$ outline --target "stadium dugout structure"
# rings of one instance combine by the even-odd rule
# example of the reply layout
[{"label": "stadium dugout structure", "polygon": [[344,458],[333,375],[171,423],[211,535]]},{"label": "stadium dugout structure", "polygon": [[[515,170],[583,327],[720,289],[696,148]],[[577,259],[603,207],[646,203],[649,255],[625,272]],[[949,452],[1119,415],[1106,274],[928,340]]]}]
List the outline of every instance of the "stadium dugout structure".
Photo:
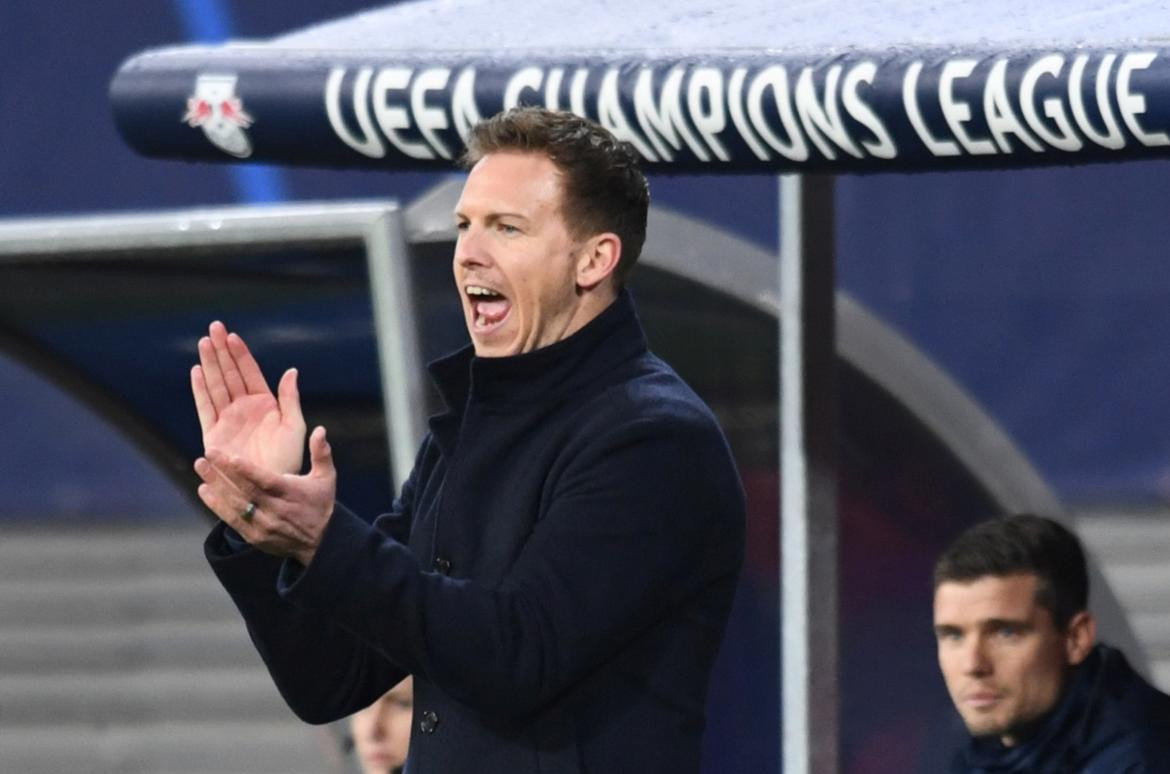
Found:
[{"label": "stadium dugout structure", "polygon": [[[585,6],[560,0],[530,6],[490,0],[421,0],[379,9],[267,40],[147,51],[128,60],[113,79],[111,97],[118,126],[129,145],[147,156],[395,169],[450,168],[468,128],[479,118],[520,103],[567,109],[597,120],[634,145],[651,171],[775,172],[779,177],[782,452],[783,749],[786,774],[838,771],[836,430],[833,175],[867,172],[997,168],[1113,161],[1163,155],[1170,151],[1170,24],[1159,2],[1139,1],[1113,9],[1083,0],[924,6],[904,0],[865,0],[845,5],[819,0],[795,5],[734,0],[717,4],[683,0],[661,7],[604,0]],[[1101,612],[1105,629],[1125,633],[1116,604]]]}]

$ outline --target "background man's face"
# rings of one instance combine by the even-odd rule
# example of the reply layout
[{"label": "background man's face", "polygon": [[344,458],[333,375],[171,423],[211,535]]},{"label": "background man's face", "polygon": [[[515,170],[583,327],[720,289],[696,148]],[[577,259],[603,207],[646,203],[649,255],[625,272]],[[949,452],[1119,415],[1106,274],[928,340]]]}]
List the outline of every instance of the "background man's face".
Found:
[{"label": "background man's face", "polygon": [[477,355],[495,357],[519,354],[552,344],[578,330],[585,322],[576,283],[576,246],[562,214],[561,174],[547,156],[537,153],[500,152],[486,155],[472,168],[455,211],[458,233],[453,264],[455,280],[463,306],[467,326]]},{"label": "background man's face", "polygon": [[385,774],[403,766],[407,758],[412,720],[413,699],[412,678],[408,677],[397,685],[371,705],[355,714],[351,720],[351,729],[363,774]]},{"label": "background man's face", "polygon": [[939,585],[934,597],[934,626],[937,638],[939,663],[950,695],[972,736],[998,735],[1005,745],[1015,745],[1022,731],[1057,705],[1066,679],[1069,662],[1065,636],[1056,629],[1051,613],[1036,603],[1037,577],[1031,574],[1020,574],[1001,577],[985,576],[969,583],[945,582]]}]

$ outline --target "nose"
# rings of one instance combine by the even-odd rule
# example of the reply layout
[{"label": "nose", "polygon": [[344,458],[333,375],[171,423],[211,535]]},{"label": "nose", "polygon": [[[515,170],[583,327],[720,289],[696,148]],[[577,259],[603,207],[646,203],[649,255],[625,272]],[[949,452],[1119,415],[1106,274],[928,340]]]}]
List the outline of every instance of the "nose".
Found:
[{"label": "nose", "polygon": [[483,240],[483,231],[472,224],[467,224],[458,234],[455,246],[454,257],[456,265],[465,268],[488,265],[490,261],[490,255]]},{"label": "nose", "polygon": [[375,742],[380,742],[389,738],[391,734],[386,712],[379,711],[370,728],[369,739]]},{"label": "nose", "polygon": [[988,656],[986,643],[984,637],[975,636],[970,638],[963,654],[963,663],[964,673],[970,676],[981,677],[991,673],[991,662]]}]

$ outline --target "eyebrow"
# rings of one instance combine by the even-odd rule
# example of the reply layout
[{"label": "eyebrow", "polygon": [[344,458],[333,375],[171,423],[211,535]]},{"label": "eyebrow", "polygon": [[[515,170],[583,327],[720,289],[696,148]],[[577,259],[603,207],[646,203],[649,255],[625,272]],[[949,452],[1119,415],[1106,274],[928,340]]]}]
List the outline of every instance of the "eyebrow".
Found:
[{"label": "eyebrow", "polygon": [[[990,618],[975,622],[974,628],[985,630],[993,630],[1000,629],[1006,626],[1029,630],[1034,628],[1032,623],[1022,619],[1000,618]],[[962,633],[963,628],[955,624],[941,623],[932,627],[936,634]]]},{"label": "eyebrow", "polygon": [[[489,223],[497,221],[503,218],[515,218],[527,221],[531,218],[523,214],[514,212],[491,212],[484,218]],[[463,213],[457,210],[452,213],[457,220],[471,220]]]},{"label": "eyebrow", "polygon": [[1032,624],[1026,620],[1005,618],[992,618],[979,622],[983,628],[994,630],[1006,626],[1010,626],[1022,629],[1029,629],[1033,628]]}]

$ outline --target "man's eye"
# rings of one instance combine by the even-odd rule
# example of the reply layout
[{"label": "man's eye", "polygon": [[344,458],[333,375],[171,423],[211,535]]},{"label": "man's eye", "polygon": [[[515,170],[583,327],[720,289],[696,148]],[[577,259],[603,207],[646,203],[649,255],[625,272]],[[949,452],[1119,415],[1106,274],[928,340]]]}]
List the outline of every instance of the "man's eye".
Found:
[{"label": "man's eye", "polygon": [[1013,639],[1017,637],[1022,633],[1019,627],[1012,625],[1003,625],[998,628],[997,633],[1000,637],[1007,639]]},{"label": "man's eye", "polygon": [[457,222],[456,227],[457,231],[466,231],[470,225],[465,221],[460,221],[462,222]]},{"label": "man's eye", "polygon": [[513,234],[520,233],[520,229],[516,226],[510,224],[500,223],[497,225],[497,229],[501,232],[507,234]]}]

